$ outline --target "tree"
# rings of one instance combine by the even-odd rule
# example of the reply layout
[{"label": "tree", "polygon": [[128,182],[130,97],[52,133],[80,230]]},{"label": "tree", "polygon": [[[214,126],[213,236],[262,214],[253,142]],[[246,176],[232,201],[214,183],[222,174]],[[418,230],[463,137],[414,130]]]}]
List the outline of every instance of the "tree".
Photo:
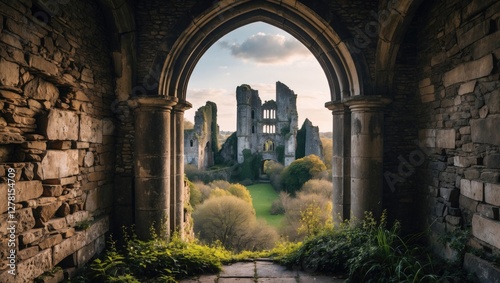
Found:
[{"label": "tree", "polygon": [[266,225],[257,222],[253,207],[248,203],[234,196],[221,196],[223,197],[210,198],[198,207],[193,214],[195,232],[199,234],[202,241],[209,243],[219,241],[225,248],[236,251],[269,248],[273,245],[277,238],[277,233]]},{"label": "tree", "polygon": [[231,195],[235,196],[251,204],[252,204],[252,198],[250,193],[246,187],[240,184],[231,184],[227,189],[228,192],[232,194]]},{"label": "tree", "polygon": [[314,155],[308,155],[308,156],[298,159],[294,161],[287,167],[283,170],[282,179],[282,183],[285,190],[286,191],[293,195],[301,188],[303,184],[321,172],[327,170],[325,165],[318,156]]},{"label": "tree", "polygon": [[333,146],[333,142],[332,138],[325,138],[321,137],[322,146],[323,150],[323,161],[328,169],[332,169]]}]

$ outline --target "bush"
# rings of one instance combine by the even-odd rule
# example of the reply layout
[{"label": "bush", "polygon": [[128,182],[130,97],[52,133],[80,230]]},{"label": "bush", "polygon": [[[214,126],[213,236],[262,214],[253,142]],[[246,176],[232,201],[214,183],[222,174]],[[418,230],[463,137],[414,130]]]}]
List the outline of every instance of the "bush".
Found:
[{"label": "bush", "polygon": [[95,260],[87,266],[84,274],[79,275],[76,279],[77,282],[94,282],[98,283],[119,282],[137,283],[140,282],[176,282],[180,279],[197,275],[211,273],[215,273],[220,271],[223,263],[229,262],[232,258],[231,253],[224,249],[216,246],[212,247],[204,246],[198,244],[194,242],[189,243],[181,241],[175,234],[170,241],[161,240],[157,238],[149,241],[140,241],[134,236],[130,237],[125,232],[125,245],[122,250],[117,250],[112,240],[111,246],[102,256]]},{"label": "bush", "polygon": [[371,215],[367,214],[361,226],[354,226],[346,222],[337,227],[324,230],[316,236],[306,239],[302,245],[285,256],[281,257],[280,262],[290,267],[297,266],[310,271],[325,273],[349,274],[348,282],[463,282],[464,274],[455,271],[456,276],[450,276],[449,268],[454,266],[444,265],[440,262],[433,262],[430,257],[421,256],[429,252],[404,239],[399,235],[400,225],[396,222],[391,228],[387,228],[385,213],[378,224]]},{"label": "bush", "polygon": [[308,155],[308,156],[298,159],[294,161],[287,167],[283,170],[282,177],[283,186],[286,191],[293,195],[301,188],[303,184],[314,177],[319,173],[326,170],[326,167],[319,157],[315,155]]},{"label": "bush", "polygon": [[299,191],[298,195],[314,194],[319,195],[323,197],[328,200],[332,199],[333,190],[333,186],[332,182],[326,180],[320,179],[322,180],[316,179],[312,179],[308,181],[301,187],[300,193]]},{"label": "bush", "polygon": [[227,189],[227,190],[230,194],[239,198],[247,202],[252,205],[252,198],[250,193],[246,187],[240,184],[230,184],[230,185]]},{"label": "bush", "polygon": [[211,198],[198,207],[193,215],[195,232],[199,234],[200,239],[206,243],[220,242],[222,246],[232,251],[252,250],[271,247],[277,239],[277,234],[273,229],[262,223],[258,223],[256,219],[254,210],[251,204],[234,196],[221,196],[223,197]]}]

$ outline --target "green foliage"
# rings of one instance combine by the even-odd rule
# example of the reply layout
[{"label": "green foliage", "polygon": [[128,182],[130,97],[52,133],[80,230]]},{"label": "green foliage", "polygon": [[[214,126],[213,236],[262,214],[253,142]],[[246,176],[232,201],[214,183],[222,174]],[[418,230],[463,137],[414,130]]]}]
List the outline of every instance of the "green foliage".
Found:
[{"label": "green foliage", "polygon": [[189,202],[192,208],[196,207],[196,206],[202,202],[202,194],[200,188],[186,178],[185,179],[190,189],[190,197]]},{"label": "green foliage", "polygon": [[92,224],[92,220],[83,220],[85,221],[81,221],[75,224],[74,228],[79,231],[83,230],[87,230],[91,225]]},{"label": "green foliage", "polygon": [[429,256],[424,256],[427,251],[400,236],[400,226],[397,222],[387,229],[386,217],[384,213],[379,223],[370,214],[366,214],[365,219],[361,225],[353,225],[347,221],[334,228],[325,229],[315,236],[306,239],[302,245],[290,253],[281,258],[280,262],[288,266],[299,266],[307,270],[324,273],[345,274],[349,276],[348,282],[463,282],[464,275],[451,276],[449,270],[456,267],[433,261]]},{"label": "green foliage", "polygon": [[298,159],[294,161],[287,167],[283,170],[282,177],[282,181],[284,189],[289,193],[293,195],[301,188],[304,183],[311,179],[318,174],[326,169],[326,167],[319,157],[315,155],[308,155],[308,156]]},{"label": "green foliage", "polygon": [[194,231],[198,233],[201,240],[207,243],[213,243],[218,242],[227,249],[235,251],[250,250],[256,250],[271,247],[277,238],[277,233],[271,228],[265,224],[257,222],[254,210],[250,203],[231,195],[214,198],[210,198],[197,208],[193,215],[194,221]]},{"label": "green foliage", "polygon": [[248,191],[246,187],[240,184],[231,184],[227,189],[227,190],[230,194],[239,198],[249,203],[250,204],[252,204],[252,198],[249,191]]},{"label": "green foliage", "polygon": [[275,149],[277,157],[278,162],[282,163],[283,165],[285,158],[285,147],[282,145],[277,145]]},{"label": "green foliage", "polygon": [[122,250],[117,250],[114,241],[110,241],[111,247],[100,257],[92,262],[85,273],[72,280],[71,282],[94,282],[98,283],[121,282],[135,283],[144,282],[178,282],[178,279],[204,274],[216,273],[220,271],[223,263],[231,262],[233,255],[220,246],[206,246],[193,242],[184,242],[176,234],[168,241],[159,239],[155,237],[149,241],[138,240],[136,236],[124,233],[125,244]]},{"label": "green foliage", "polygon": [[465,255],[467,251],[467,244],[471,236],[471,232],[470,228],[468,229],[458,229],[452,232],[447,232],[439,239],[442,244],[447,245],[452,249],[456,251],[458,254],[456,259],[457,263],[461,261]]},{"label": "green foliage", "polygon": [[243,163],[240,164],[240,169],[238,178],[240,179],[238,180],[244,180],[246,179],[255,180],[259,178],[260,164],[261,166],[262,156],[259,154],[254,154],[248,149],[244,149],[243,152],[244,159]]}]

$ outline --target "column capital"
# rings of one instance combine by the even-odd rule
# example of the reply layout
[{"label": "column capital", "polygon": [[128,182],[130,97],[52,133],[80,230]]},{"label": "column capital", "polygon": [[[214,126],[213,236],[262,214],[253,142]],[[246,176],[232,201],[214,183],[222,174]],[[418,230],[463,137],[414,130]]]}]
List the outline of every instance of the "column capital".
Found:
[{"label": "column capital", "polygon": [[178,98],[173,96],[141,96],[133,99],[132,103],[136,111],[141,111],[149,109],[160,109],[171,110],[178,102]]},{"label": "column capital", "polygon": [[174,111],[177,112],[183,112],[187,110],[192,108],[192,104],[189,102],[185,100],[179,100],[175,106],[173,108]]},{"label": "column capital", "polygon": [[354,96],[346,99],[344,104],[347,105],[351,111],[377,111],[381,109],[393,101],[390,98],[382,96]]},{"label": "column capital", "polygon": [[325,103],[325,107],[330,110],[331,110],[333,115],[338,114],[342,114],[347,113],[349,108],[341,101],[331,101]]}]

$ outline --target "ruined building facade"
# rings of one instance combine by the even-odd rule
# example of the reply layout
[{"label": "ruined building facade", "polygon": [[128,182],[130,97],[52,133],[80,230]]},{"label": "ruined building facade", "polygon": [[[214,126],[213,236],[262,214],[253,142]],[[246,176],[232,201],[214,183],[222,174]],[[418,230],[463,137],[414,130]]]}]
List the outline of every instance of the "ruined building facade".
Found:
[{"label": "ruined building facade", "polygon": [[[331,88],[328,96],[318,97],[332,113],[333,151],[332,155],[333,213],[341,219],[362,219],[366,210],[378,214],[386,208],[390,219],[400,219],[404,229],[427,233],[425,239],[435,253],[452,260],[461,260],[453,246],[438,240],[461,231],[468,236],[468,245],[482,252],[478,254],[467,253],[461,263],[481,282],[491,282],[499,277],[500,269],[480,255],[500,255],[500,135],[497,128],[500,123],[500,2],[495,0],[349,0],[236,0],[214,1],[182,0],[0,0],[0,282],[28,282],[59,265],[68,275],[105,247],[107,231],[119,232],[121,225],[134,225],[139,237],[147,239],[151,225],[162,237],[185,228],[185,204],[188,194],[184,181],[184,111],[190,107],[187,85],[192,71],[206,50],[227,33],[249,23],[262,21],[282,29],[301,41],[318,61]],[[8,244],[11,236],[15,238],[16,276],[10,275]],[[15,207],[16,230],[6,230],[10,207]],[[9,184],[16,183],[16,199],[8,203]]]},{"label": "ruined building facade", "polygon": [[[243,151],[247,149],[254,153],[261,153],[263,160],[273,160],[282,163],[286,166],[295,160],[297,146],[298,116],[296,103],[297,99],[297,95],[284,84],[278,81],[276,84],[276,100],[270,100],[262,103],[257,90],[252,89],[249,85],[242,85],[236,88],[237,108],[237,160],[240,164],[244,160]],[[316,146],[320,147],[320,143]]]},{"label": "ruined building facade", "polygon": [[199,169],[205,169],[214,165],[215,154],[218,152],[218,142],[219,128],[217,124],[217,105],[212,102],[207,102],[205,106],[200,107],[195,113],[194,122],[194,129],[189,129],[184,131],[184,164],[191,164],[195,166]]}]

